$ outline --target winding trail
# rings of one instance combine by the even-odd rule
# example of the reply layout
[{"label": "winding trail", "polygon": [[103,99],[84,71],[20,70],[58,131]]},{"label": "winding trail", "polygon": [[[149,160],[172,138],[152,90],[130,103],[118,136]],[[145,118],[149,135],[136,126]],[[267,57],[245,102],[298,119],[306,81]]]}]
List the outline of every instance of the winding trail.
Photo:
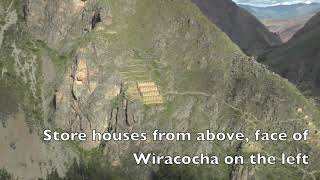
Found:
[{"label": "winding trail", "polygon": [[167,95],[172,95],[170,94],[177,95],[193,95],[197,96],[197,95],[209,97],[214,97],[215,95],[202,92],[191,92],[193,91],[189,92],[179,92],[169,91],[161,94],[164,96]]}]

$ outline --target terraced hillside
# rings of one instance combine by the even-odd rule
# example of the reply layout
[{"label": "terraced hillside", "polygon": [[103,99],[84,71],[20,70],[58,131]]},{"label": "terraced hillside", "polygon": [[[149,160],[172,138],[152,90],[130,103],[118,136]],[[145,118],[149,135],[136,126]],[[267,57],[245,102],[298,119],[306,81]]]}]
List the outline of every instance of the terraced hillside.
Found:
[{"label": "terraced hillside", "polygon": [[[34,179],[39,178],[52,180],[69,179],[204,179],[291,179],[318,179],[320,175],[318,130],[320,126],[318,109],[310,102],[290,83],[243,53],[237,45],[202,13],[200,9],[189,0],[105,0],[87,1],[73,0],[50,1],[34,0],[25,2],[5,0],[1,2],[1,18],[17,13],[16,23],[1,19],[1,28],[6,27],[10,24],[10,31],[4,30],[4,43],[1,47],[0,63],[3,74],[0,80],[0,97],[5,116],[1,116],[0,137],[0,165],[0,177],[12,177],[22,179]],[[94,129],[101,132],[152,132],[155,128],[165,132],[199,132],[204,130],[234,132],[238,131],[246,133],[250,139],[257,128],[263,131],[285,131],[290,133],[308,128],[313,129],[312,138],[307,142],[298,142],[272,143],[254,142],[250,144],[234,141],[230,142],[188,141],[181,142],[121,141],[43,142],[41,138],[42,130],[47,128],[59,131],[90,133]],[[289,154],[298,152],[310,155],[310,164],[305,166],[275,165],[271,166],[235,165],[199,166],[193,165],[187,166],[137,165],[131,154],[135,152],[150,152],[169,155],[182,154],[196,155],[202,153],[220,156],[231,155],[241,155],[246,156],[252,153],[272,154],[279,157],[281,152]],[[35,78],[28,78],[33,69],[27,71],[27,78],[20,73],[22,69],[15,59],[26,65],[34,58]],[[8,138],[11,132],[16,132],[13,138]],[[8,8],[13,1],[14,6]]]},{"label": "terraced hillside", "polygon": [[[163,97],[161,96],[157,86],[152,77],[152,67],[151,67],[147,65],[148,63],[146,59],[133,59],[128,62],[127,66],[121,69],[120,72],[121,75],[124,80],[124,83],[127,87],[127,95],[130,101],[138,100],[142,101],[145,105],[149,105],[162,104],[163,102]],[[149,61],[154,58],[149,56]]]}]

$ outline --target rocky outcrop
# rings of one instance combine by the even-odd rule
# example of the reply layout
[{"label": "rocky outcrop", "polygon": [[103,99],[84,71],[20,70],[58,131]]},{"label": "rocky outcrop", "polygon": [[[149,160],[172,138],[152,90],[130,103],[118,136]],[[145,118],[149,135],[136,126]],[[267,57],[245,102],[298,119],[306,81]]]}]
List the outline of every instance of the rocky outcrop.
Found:
[{"label": "rocky outcrop", "polygon": [[43,40],[51,47],[60,49],[64,52],[68,51],[75,44],[77,39],[90,31],[100,22],[106,20],[106,24],[113,20],[107,13],[107,6],[103,6],[103,2],[96,0],[91,1],[73,0],[53,1],[31,0],[25,2],[24,10],[25,14],[27,26],[29,31],[35,38]]},{"label": "rocky outcrop", "polygon": [[250,169],[249,167],[243,166],[242,165],[238,167],[237,168],[233,175],[232,176],[232,180],[247,180],[254,179],[255,170],[254,168]]}]

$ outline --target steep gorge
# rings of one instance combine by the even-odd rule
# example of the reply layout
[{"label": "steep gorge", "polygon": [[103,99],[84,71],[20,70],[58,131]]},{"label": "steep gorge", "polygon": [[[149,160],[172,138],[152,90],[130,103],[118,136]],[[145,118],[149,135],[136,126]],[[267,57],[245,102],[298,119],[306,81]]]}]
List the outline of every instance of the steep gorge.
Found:
[{"label": "steep gorge", "polygon": [[259,58],[259,61],[271,67],[275,72],[279,73],[283,77],[288,79],[299,87],[306,95],[315,97],[315,98],[319,97],[320,83],[320,68],[319,64],[320,54],[319,42],[320,38],[320,13],[318,13],[309,20],[304,27],[297,32],[293,37],[293,38],[286,43],[280,46],[275,48],[271,48],[269,52],[266,53]]},{"label": "steep gorge", "polygon": [[229,36],[232,41],[240,47],[243,51],[249,55],[256,55],[264,52],[264,49],[277,45],[281,44],[281,40],[276,34],[271,32],[254,16],[230,0],[192,0],[210,20]]}]

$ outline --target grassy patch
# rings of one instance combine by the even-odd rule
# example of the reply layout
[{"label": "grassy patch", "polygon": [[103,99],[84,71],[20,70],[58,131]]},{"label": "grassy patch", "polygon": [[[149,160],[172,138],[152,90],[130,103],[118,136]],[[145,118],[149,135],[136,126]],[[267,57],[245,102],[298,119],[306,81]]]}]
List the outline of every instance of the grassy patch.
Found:
[{"label": "grassy patch", "polygon": [[87,179],[98,180],[102,179],[115,180],[128,179],[130,178],[123,173],[122,174],[120,170],[119,169],[111,167],[109,162],[108,161],[105,157],[101,148],[96,148],[94,149],[89,151],[81,150],[80,153],[80,158],[79,162],[75,160],[74,161],[72,165],[67,172],[64,178],[59,177],[58,173],[54,170],[49,176],[48,174],[47,180],[72,180]]},{"label": "grassy patch", "polygon": [[14,178],[4,169],[0,169],[0,179],[3,180],[11,180]]}]

